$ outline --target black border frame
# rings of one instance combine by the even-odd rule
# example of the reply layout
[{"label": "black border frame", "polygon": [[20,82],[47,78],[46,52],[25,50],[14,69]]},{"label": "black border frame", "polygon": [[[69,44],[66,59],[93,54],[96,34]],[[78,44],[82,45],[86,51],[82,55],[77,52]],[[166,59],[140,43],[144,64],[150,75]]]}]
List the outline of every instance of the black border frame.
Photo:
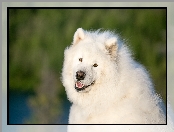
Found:
[{"label": "black border frame", "polygon": [[[167,7],[7,7],[7,125],[167,125]],[[10,124],[9,121],[9,58],[10,60],[9,55],[9,10],[11,9],[165,9],[166,11],[166,124]]]}]

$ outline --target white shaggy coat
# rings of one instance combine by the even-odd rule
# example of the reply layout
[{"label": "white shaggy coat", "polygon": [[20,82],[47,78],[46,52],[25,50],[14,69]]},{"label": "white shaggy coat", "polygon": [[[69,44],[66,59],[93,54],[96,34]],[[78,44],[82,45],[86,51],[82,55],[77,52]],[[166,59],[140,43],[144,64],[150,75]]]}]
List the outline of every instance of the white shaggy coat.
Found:
[{"label": "white shaggy coat", "polygon": [[[162,106],[160,105],[162,102],[160,98],[154,91],[153,85],[149,76],[148,73],[143,66],[133,60],[131,56],[130,52],[125,44],[123,44],[115,34],[109,31],[102,32],[98,31],[86,31],[81,28],[79,28],[75,33],[73,42],[71,46],[66,48],[64,54],[64,62],[62,72],[62,81],[66,91],[68,99],[73,103],[70,110],[69,121],[70,124],[166,124],[166,116],[164,111],[162,110]],[[74,89],[77,81],[76,77],[77,71],[85,71],[85,78],[81,81],[81,85],[90,86],[78,92],[77,90],[81,88]],[[79,61],[79,58],[82,58],[82,61]],[[97,64],[97,67],[94,67],[94,64]]]}]

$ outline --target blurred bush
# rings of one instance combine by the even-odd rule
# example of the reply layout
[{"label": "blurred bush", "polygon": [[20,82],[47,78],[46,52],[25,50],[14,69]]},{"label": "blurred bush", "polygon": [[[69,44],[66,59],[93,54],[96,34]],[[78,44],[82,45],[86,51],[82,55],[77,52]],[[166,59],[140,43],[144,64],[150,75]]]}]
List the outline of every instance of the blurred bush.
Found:
[{"label": "blurred bush", "polygon": [[[129,46],[133,52],[135,59],[144,65],[150,73],[155,85],[156,90],[166,102],[166,9],[10,9],[9,12],[9,85],[10,91],[18,91],[35,93],[35,97],[31,98],[30,103],[33,108],[38,108],[45,104],[50,105],[61,105],[61,103],[57,100],[66,99],[65,91],[60,81],[61,72],[65,47],[71,44],[74,33],[79,26],[86,30],[103,28],[105,30],[111,30],[119,33],[122,38]],[[50,98],[54,93],[52,100],[54,100],[53,104],[47,99],[45,97]],[[54,117],[51,114],[50,117]],[[52,119],[48,120],[51,122]]]}]

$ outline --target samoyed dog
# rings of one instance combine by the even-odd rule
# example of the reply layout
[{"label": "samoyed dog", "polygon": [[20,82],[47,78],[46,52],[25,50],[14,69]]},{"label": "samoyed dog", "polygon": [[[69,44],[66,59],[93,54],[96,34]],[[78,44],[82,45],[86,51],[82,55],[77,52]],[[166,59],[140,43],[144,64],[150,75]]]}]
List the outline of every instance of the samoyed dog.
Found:
[{"label": "samoyed dog", "polygon": [[62,72],[62,81],[66,91],[68,99],[73,103],[70,109],[69,120],[69,124],[166,124],[166,116],[165,111],[162,106],[162,102],[159,96],[155,92],[153,85],[148,73],[143,66],[138,63],[134,61],[128,48],[124,43],[122,43],[117,35],[109,31],[105,31],[101,32],[100,30],[94,31],[86,31],[80,28],[75,32],[73,40],[72,45],[66,48],[64,54],[64,62]]}]

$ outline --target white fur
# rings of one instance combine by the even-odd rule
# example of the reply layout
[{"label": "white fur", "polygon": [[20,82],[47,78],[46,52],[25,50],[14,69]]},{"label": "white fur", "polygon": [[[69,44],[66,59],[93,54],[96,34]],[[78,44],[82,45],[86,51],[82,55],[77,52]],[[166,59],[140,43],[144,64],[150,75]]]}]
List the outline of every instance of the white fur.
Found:
[{"label": "white fur", "polygon": [[[143,67],[143,66],[133,60],[129,51],[126,45],[117,40],[119,39],[116,35],[109,31],[102,32],[98,31],[85,31],[79,27],[76,32],[71,46],[65,49],[64,56],[64,62],[62,72],[62,81],[66,91],[68,98],[72,103],[71,110],[70,108],[69,123],[72,124],[139,124],[165,124],[166,120],[165,111],[164,113],[160,104],[161,100],[157,94],[155,94],[154,90],[153,85],[147,71]],[[85,71],[86,75],[84,80],[81,82],[86,85],[90,85],[94,81],[96,82],[87,88],[83,91],[77,92],[75,88],[76,77],[76,73],[78,70]],[[92,67],[95,62],[98,66],[96,67]],[[79,61],[79,58],[83,58],[82,62]]]}]

